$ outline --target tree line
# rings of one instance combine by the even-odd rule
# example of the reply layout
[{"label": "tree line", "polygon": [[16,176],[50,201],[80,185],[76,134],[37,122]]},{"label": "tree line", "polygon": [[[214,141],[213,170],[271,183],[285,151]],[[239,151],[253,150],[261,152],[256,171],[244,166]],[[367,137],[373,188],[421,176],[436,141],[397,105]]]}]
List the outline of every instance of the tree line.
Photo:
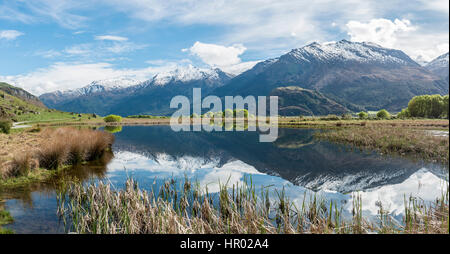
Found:
[{"label": "tree line", "polygon": [[449,95],[442,96],[438,94],[434,95],[426,95],[416,96],[411,99],[408,104],[408,107],[402,110],[398,115],[399,118],[413,117],[436,118],[448,118],[449,106]]}]

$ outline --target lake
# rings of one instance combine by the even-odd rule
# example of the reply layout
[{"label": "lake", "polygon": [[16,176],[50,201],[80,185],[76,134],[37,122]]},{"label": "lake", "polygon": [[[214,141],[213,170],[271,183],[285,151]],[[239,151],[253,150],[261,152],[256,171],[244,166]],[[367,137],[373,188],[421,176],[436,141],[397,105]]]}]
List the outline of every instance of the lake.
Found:
[{"label": "lake", "polygon": [[[290,200],[295,203],[301,203],[305,195],[309,197],[315,195],[341,204],[345,214],[351,215],[352,194],[359,193],[362,198],[363,215],[375,218],[380,205],[389,210],[394,219],[401,221],[404,209],[404,199],[412,195],[427,201],[434,201],[448,186],[448,170],[438,164],[426,163],[396,156],[382,155],[369,151],[362,151],[348,147],[314,139],[314,132],[323,130],[305,129],[279,129],[278,139],[272,143],[259,143],[259,132],[238,131],[224,132],[173,132],[169,126],[127,126],[115,133],[116,139],[113,149],[113,155],[108,155],[101,161],[75,167],[64,173],[86,181],[95,181],[101,179],[111,183],[117,188],[121,188],[128,177],[137,179],[141,188],[150,188],[154,183],[158,184],[169,178],[187,178],[196,181],[210,192],[218,191],[219,183],[230,185],[240,183],[249,178],[256,187],[269,186],[274,196],[276,191],[284,188]],[[64,226],[56,214],[57,206],[54,182],[34,184],[18,190],[0,193],[0,197],[6,200],[5,207],[16,220],[13,224],[5,226],[19,233],[64,233]]]}]

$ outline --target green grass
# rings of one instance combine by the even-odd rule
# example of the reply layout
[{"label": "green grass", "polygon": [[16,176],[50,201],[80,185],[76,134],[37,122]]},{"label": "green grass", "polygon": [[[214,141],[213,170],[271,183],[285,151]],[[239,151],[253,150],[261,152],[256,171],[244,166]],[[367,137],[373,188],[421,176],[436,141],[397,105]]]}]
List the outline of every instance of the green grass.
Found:
[{"label": "green grass", "polygon": [[55,176],[60,172],[68,168],[70,166],[63,166],[55,170],[49,170],[40,168],[38,169],[33,170],[24,175],[18,177],[14,177],[8,178],[4,180],[0,179],[0,190],[3,189],[11,189],[18,188],[24,186],[26,186],[33,183],[43,181]]},{"label": "green grass", "polygon": [[8,118],[20,122],[24,121],[33,123],[34,122],[64,121],[72,121],[85,120],[92,116],[92,114],[82,114],[80,118],[77,113],[66,112],[40,107],[22,100],[14,96],[9,95],[3,91],[0,91],[0,113],[5,111],[8,115],[8,117],[3,116],[3,118]]},{"label": "green grass", "polygon": [[9,229],[3,228],[2,225],[5,225],[13,223],[14,221],[13,217],[12,217],[8,211],[3,210],[3,209],[0,205],[0,235],[3,234],[13,234],[13,231]]}]

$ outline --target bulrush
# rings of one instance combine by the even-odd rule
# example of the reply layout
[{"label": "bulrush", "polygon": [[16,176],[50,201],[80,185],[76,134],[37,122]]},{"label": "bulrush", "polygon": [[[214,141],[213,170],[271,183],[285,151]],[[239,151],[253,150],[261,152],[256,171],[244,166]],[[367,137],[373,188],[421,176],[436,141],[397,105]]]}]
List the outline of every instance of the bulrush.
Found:
[{"label": "bulrush", "polygon": [[318,196],[305,194],[302,204],[296,205],[286,197],[284,190],[276,192],[278,196],[269,196],[269,189],[258,195],[251,179],[244,179],[243,184],[230,186],[220,185],[219,193],[209,193],[207,188],[202,190],[199,183],[192,185],[190,180],[172,179],[166,181],[157,191],[157,185],[147,186],[148,191],[139,188],[138,183],[132,179],[128,179],[123,190],[102,182],[85,185],[80,182],[74,182],[60,187],[57,192],[58,212],[69,232],[103,234],[192,234],[254,234],[319,233],[323,234],[376,233],[448,233],[448,190],[434,203],[417,202],[413,197],[405,201],[405,215],[401,224],[391,217],[390,213],[380,206],[378,221],[370,222],[363,217],[362,199],[359,194],[352,194],[352,216],[344,218],[342,209],[337,202],[327,201]]}]

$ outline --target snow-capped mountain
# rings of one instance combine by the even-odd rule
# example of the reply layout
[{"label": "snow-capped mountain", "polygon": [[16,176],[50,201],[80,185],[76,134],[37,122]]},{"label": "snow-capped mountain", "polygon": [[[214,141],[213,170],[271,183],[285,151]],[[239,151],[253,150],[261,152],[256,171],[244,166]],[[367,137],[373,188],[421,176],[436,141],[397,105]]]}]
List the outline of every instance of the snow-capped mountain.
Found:
[{"label": "snow-capped mountain", "polygon": [[346,40],[342,40],[335,43],[328,43],[320,44],[316,42],[310,44],[302,48],[294,49],[286,55],[299,60],[309,62],[314,61],[329,62],[338,61],[342,62],[349,61],[353,61],[363,63],[389,63],[398,64],[415,65],[415,63],[404,53],[398,50],[384,48],[376,44],[368,42],[364,42],[360,43],[356,42],[351,42]]},{"label": "snow-capped mountain", "polygon": [[[258,63],[251,69],[232,79],[230,83],[214,92],[220,96],[233,95],[268,95],[272,93],[279,87],[298,87],[317,91],[352,111],[369,110],[378,110],[382,108],[392,111],[399,111],[404,108],[413,96],[425,94],[448,94],[448,84],[437,76],[431,73],[411,59],[408,55],[399,50],[384,48],[374,43],[358,42],[352,42],[345,40],[336,42],[320,44],[316,42],[293,50],[277,58]],[[287,108],[299,106],[295,104],[290,105],[283,106]]]},{"label": "snow-capped mountain", "polygon": [[[173,111],[169,108],[170,98],[177,95],[192,96],[192,87],[202,87],[202,95],[212,94],[220,97],[238,95],[267,96],[279,92],[279,87],[291,87],[291,89],[284,89],[281,95],[280,114],[323,114],[322,110],[314,112],[315,105],[330,101],[344,111],[378,110],[384,108],[390,111],[401,111],[413,96],[427,94],[448,94],[448,54],[439,58],[423,67],[399,50],[385,48],[373,43],[342,41],[321,44],[316,42],[293,50],[279,57],[260,62],[251,69],[235,77],[218,69],[205,69],[187,65],[166,72],[162,72],[143,82],[125,79],[97,81],[77,90],[44,94],[39,98],[49,107],[69,111],[84,112],[134,114],[168,114]],[[308,100],[298,99],[299,91],[296,87],[310,90],[312,94],[319,91],[320,95],[314,96]],[[447,80],[432,70],[434,66],[445,66],[445,61],[447,68],[437,68],[447,72]]]},{"label": "snow-capped mountain", "polygon": [[424,67],[433,73],[444,79],[448,79],[447,80],[448,83],[449,73],[449,54],[447,51],[447,53],[440,56],[433,60]]},{"label": "snow-capped mountain", "polygon": [[174,70],[169,71],[156,74],[153,78],[143,83],[143,85],[147,85],[162,86],[175,82],[185,83],[197,80],[204,80],[211,84],[215,83],[226,77],[231,78],[234,76],[223,72],[219,69],[204,69],[196,67],[192,65],[188,65],[186,66],[179,67]]},{"label": "snow-capped mountain", "polygon": [[103,93],[108,91],[112,91],[134,86],[138,85],[142,82],[135,79],[124,77],[115,78],[102,80],[97,80],[92,82],[86,86],[76,89],[71,89],[59,91],[44,94],[39,97],[47,106],[51,107],[55,107],[59,104],[78,97],[91,95],[92,94]]},{"label": "snow-capped mountain", "polygon": [[208,69],[198,68],[191,65],[180,66],[175,69],[165,72],[158,73],[148,80],[141,82],[137,80],[125,78],[95,81],[87,86],[75,90],[61,91],[40,95],[40,99],[49,107],[67,111],[82,112],[91,112],[100,114],[119,113],[124,115],[149,113],[154,114],[165,114],[171,112],[170,106],[170,100],[173,96],[180,95],[191,96],[193,87],[201,87],[203,92],[208,92],[212,89],[225,85],[233,76],[224,72],[219,69]]},{"label": "snow-capped mountain", "polygon": [[101,92],[119,89],[137,85],[141,83],[142,81],[137,80],[129,78],[125,78],[121,77],[123,78],[111,79],[99,80],[91,82],[90,84],[84,87],[74,90],[68,90],[62,93],[69,94],[71,94],[75,96],[87,95],[88,94]]}]

